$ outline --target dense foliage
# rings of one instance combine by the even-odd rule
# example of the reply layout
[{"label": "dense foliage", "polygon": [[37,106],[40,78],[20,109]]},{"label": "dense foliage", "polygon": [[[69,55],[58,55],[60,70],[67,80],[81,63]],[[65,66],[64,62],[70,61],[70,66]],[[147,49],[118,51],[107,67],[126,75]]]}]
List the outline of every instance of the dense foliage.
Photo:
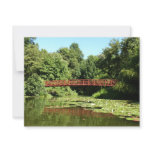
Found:
[{"label": "dense foliage", "polygon": [[[59,96],[76,95],[77,93],[83,95],[93,95],[95,97],[103,98],[134,99],[138,100],[139,96],[139,38],[125,38],[120,41],[114,39],[110,43],[108,47],[102,50],[100,55],[96,56],[91,55],[86,59],[83,58],[83,54],[79,47],[77,43],[73,43],[67,48],[60,48],[57,52],[51,53],[44,49],[40,50],[37,44],[33,43],[35,38],[25,38],[24,44],[25,54],[24,58],[25,64],[25,96],[34,96],[39,95],[50,94],[54,96]],[[118,81],[115,86],[111,88],[91,87],[70,87],[44,88],[44,80],[56,80],[79,79],[101,79],[104,78],[117,79]]]},{"label": "dense foliage", "polygon": [[99,57],[98,63],[97,65],[103,72],[105,75],[106,73],[109,78],[113,78],[118,80],[117,84],[112,88],[106,88],[94,94],[94,97],[113,98],[120,98],[139,99],[139,39],[137,38],[126,38],[119,42],[115,40],[110,43],[109,47],[104,49],[102,54]]}]

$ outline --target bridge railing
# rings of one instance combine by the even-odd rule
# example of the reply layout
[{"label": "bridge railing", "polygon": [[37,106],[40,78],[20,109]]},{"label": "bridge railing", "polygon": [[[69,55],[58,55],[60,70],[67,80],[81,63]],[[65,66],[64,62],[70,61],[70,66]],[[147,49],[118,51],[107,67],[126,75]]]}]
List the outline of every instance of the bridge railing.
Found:
[{"label": "bridge railing", "polygon": [[45,85],[46,87],[57,86],[113,86],[115,85],[117,81],[113,79],[78,79],[74,80],[57,80],[45,81]]}]

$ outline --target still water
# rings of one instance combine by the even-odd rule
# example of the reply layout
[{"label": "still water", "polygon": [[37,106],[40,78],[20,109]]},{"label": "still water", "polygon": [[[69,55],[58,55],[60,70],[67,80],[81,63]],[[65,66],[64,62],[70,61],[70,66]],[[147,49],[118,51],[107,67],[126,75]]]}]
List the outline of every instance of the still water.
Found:
[{"label": "still water", "polygon": [[91,109],[82,107],[80,106],[76,106],[63,101],[53,100],[45,98],[40,98],[36,97],[38,98],[25,98],[24,111],[24,125],[27,126],[139,126],[139,122],[136,122],[124,119],[119,118],[110,113],[101,113],[93,112]]}]

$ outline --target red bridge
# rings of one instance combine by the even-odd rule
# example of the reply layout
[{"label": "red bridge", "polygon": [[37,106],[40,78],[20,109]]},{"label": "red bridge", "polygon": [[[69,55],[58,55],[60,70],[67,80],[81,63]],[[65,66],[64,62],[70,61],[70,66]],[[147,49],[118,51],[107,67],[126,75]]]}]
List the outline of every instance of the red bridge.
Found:
[{"label": "red bridge", "polygon": [[55,86],[53,87],[62,86],[113,86],[115,85],[117,81],[113,79],[76,79],[72,80],[59,80],[45,81],[45,87],[51,87]]}]

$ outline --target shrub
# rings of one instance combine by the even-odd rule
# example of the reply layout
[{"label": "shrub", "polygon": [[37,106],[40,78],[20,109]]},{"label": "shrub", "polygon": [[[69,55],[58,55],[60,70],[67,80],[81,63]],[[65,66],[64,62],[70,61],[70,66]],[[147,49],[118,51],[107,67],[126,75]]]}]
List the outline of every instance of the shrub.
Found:
[{"label": "shrub", "polygon": [[71,90],[71,88],[69,87],[48,87],[47,90],[48,94],[52,94],[50,95],[58,97],[69,96],[77,96],[77,95],[76,91]]},{"label": "shrub", "polygon": [[45,89],[44,83],[42,79],[35,73],[31,75],[27,80],[26,82],[25,80],[25,87],[24,85],[25,89],[25,95],[28,96],[37,96],[46,95],[47,93]]}]

